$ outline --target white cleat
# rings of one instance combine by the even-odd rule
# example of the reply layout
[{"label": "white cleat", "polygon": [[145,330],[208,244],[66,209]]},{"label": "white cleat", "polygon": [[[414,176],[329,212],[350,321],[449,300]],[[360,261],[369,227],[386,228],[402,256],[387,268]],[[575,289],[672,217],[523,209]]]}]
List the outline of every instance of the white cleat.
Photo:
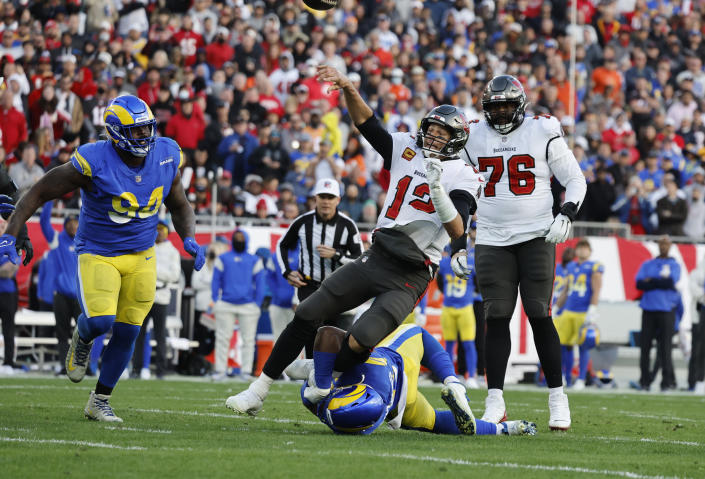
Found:
[{"label": "white cleat", "polygon": [[123,422],[123,420],[115,415],[113,410],[109,403],[110,395],[95,394],[95,391],[91,391],[88,402],[84,410],[84,414],[86,418],[93,420],[107,422]]},{"label": "white cleat", "polygon": [[705,395],[705,382],[701,381],[697,381],[694,387],[694,391],[693,391],[695,395]]},{"label": "white cleat", "polygon": [[514,421],[509,421],[502,423],[504,427],[503,434],[510,435],[532,435],[532,436],[537,434],[537,427],[535,423],[524,420],[518,420]]},{"label": "white cleat", "polygon": [[580,391],[584,390],[586,386],[585,384],[585,380],[581,379],[577,379],[573,385],[572,387],[572,391]]},{"label": "white cleat", "polygon": [[262,408],[264,400],[249,388],[233,396],[228,397],[226,401],[226,407],[239,414],[246,414],[252,416],[257,415]]},{"label": "white cleat", "polygon": [[294,361],[286,368],[284,372],[290,379],[297,380],[304,380],[308,378],[310,373],[314,370],[314,364],[313,359],[298,359]]},{"label": "white cleat", "polygon": [[485,411],[481,419],[481,420],[497,424],[501,422],[506,421],[507,417],[505,404],[502,396],[488,395],[485,401]]},{"label": "white cleat", "polygon": [[558,394],[549,396],[549,409],[550,413],[549,426],[550,430],[558,430],[565,431],[569,429],[571,425],[571,421],[568,397],[565,393]]},{"label": "white cleat", "polygon": [[89,360],[90,352],[94,341],[87,343],[80,338],[77,327],[75,327],[70,347],[66,359],[65,364],[67,375],[71,381],[77,383],[81,381],[85,376]]},{"label": "white cleat", "polygon": [[144,380],[148,380],[151,379],[151,373],[149,369],[147,368],[142,368],[140,371],[140,379]]},{"label": "white cleat", "polygon": [[320,388],[316,386],[315,379],[315,373],[312,368],[308,377],[308,386],[304,390],[303,394],[304,398],[313,404],[318,404],[322,400],[326,398],[331,392],[331,388]]},{"label": "white cleat", "polygon": [[481,389],[480,385],[475,377],[469,377],[465,380],[465,384],[466,388],[471,389]]},{"label": "white cleat", "polygon": [[456,425],[462,434],[473,435],[476,433],[476,421],[468,402],[465,387],[459,382],[453,382],[443,386],[441,393],[442,398],[452,412]]}]

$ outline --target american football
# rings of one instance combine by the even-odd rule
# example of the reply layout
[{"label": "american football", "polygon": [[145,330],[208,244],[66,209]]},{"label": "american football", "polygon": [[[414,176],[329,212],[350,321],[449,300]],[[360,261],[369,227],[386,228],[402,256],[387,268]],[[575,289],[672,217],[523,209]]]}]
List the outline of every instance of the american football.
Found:
[{"label": "american football", "polygon": [[302,0],[304,4],[311,8],[315,10],[323,11],[328,10],[334,8],[338,6],[340,0]]}]

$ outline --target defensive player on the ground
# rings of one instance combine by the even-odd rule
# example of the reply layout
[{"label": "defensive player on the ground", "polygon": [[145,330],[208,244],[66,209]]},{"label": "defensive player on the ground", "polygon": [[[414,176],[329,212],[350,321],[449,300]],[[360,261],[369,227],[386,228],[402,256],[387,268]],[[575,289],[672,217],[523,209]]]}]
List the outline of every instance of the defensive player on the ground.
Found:
[{"label": "defensive player on the ground", "polygon": [[579,374],[573,386],[573,390],[581,390],[585,388],[585,382],[590,355],[588,344],[583,344],[585,338],[580,337],[581,327],[586,326],[593,326],[597,317],[597,306],[602,285],[602,277],[605,267],[599,262],[590,260],[592,250],[589,242],[585,239],[581,239],[576,245],[576,261],[569,263],[567,267],[567,286],[558,299],[557,304],[558,308],[562,309],[562,314],[554,321],[560,340],[562,351],[562,364],[566,385],[571,387],[572,377],[574,346],[579,344]]},{"label": "defensive player on the ground", "polygon": [[88,418],[103,421],[122,421],[113,411],[109,403],[110,395],[120,376],[129,362],[140,327],[154,300],[156,284],[156,264],[154,251],[159,209],[163,202],[171,213],[175,229],[183,240],[185,250],[195,257],[195,269],[199,270],[205,262],[205,249],[197,244],[194,238],[195,217],[183,190],[179,168],[183,162],[182,150],[172,139],[156,137],[156,121],[147,104],[137,97],[126,95],[112,99],[103,115],[109,140],[80,146],[73,154],[69,163],[51,170],[23,196],[10,219],[6,234],[0,237],[0,257],[7,254],[16,264],[19,260],[15,245],[16,234],[37,208],[49,200],[60,197],[77,188],[81,188],[82,203],[75,241],[78,255],[78,292],[82,310],[66,361],[67,376],[74,382],[80,382],[85,374],[93,339],[112,329],[112,337],[104,352],[100,377],[84,411]]},{"label": "defensive player on the ground", "polygon": [[[486,347],[488,394],[484,419],[498,423],[506,414],[503,396],[504,379],[511,348],[509,324],[516,305],[518,289],[532,329],[535,344],[549,389],[550,429],[567,429],[571,426],[568,399],[562,390],[560,344],[551,316],[551,294],[555,261],[555,244],[565,241],[569,236],[572,223],[586,192],[586,181],[573,154],[564,140],[559,122],[556,118],[544,115],[525,118],[526,96],[520,82],[514,77],[503,75],[491,79],[481,97],[485,119],[471,122],[467,150],[473,163],[477,164],[487,180],[483,195],[479,200],[475,260],[479,287],[483,298],[487,324]],[[550,185],[552,175],[566,188],[564,202],[556,219],[552,216],[553,198]]]},{"label": "defensive player on the ground", "polygon": [[[382,156],[385,169],[390,170],[391,186],[378,220],[372,247],[360,257],[338,269],[324,280],[319,289],[298,306],[294,318],[278,339],[260,377],[245,391],[227,399],[226,405],[238,413],[256,414],[260,409],[272,383],[297,356],[306,342],[315,337],[317,329],[324,321],[374,298],[372,305],[352,326],[339,352],[325,355],[325,367],[320,368],[319,395],[327,397],[334,371],[339,374],[366,360],[375,345],[397,327],[414,308],[434,276],[443,249],[451,238],[462,239],[460,249],[465,247],[465,232],[469,217],[473,214],[483,181],[480,175],[458,157],[467,140],[467,123],[459,109],[449,105],[437,106],[422,119],[417,138],[409,133],[388,133],[347,77],[330,66],[319,66],[318,80],[331,83],[333,89],[342,89],[351,118],[362,134]],[[463,255],[454,265],[462,275],[466,259]]]},{"label": "defensive player on the ground", "polygon": [[[445,348],[453,362],[455,355],[455,347],[459,337],[458,348],[463,350],[468,377],[465,383],[469,389],[479,389],[479,384],[476,377],[477,361],[477,352],[475,344],[476,330],[476,324],[473,306],[475,294],[475,280],[473,271],[465,278],[456,277],[451,267],[451,258],[446,256],[441,261],[437,277],[438,285],[443,294],[443,303],[440,318],[443,338],[445,342]],[[471,270],[473,258],[469,257],[467,261]],[[468,244],[468,250],[472,246]]]},{"label": "defensive player on the ground", "polygon": [[[384,420],[394,429],[403,428],[445,434],[488,435],[536,435],[536,424],[525,421],[512,421],[496,424],[475,419],[468,404],[465,389],[455,375],[453,366],[443,348],[434,337],[418,325],[406,324],[397,328],[376,347],[365,362],[354,367],[335,380],[332,389],[327,396],[314,403],[309,400],[306,393],[318,379],[318,373],[314,368],[315,360],[296,360],[285,372],[294,379],[307,379],[302,387],[301,393],[303,404],[325,424],[337,433],[360,434],[371,434]],[[436,377],[443,379],[444,384],[440,394],[451,410],[435,410],[417,388],[420,366],[428,367]],[[331,353],[339,350],[345,337],[345,332],[333,327],[325,326],[319,329],[314,346],[314,351]]]}]

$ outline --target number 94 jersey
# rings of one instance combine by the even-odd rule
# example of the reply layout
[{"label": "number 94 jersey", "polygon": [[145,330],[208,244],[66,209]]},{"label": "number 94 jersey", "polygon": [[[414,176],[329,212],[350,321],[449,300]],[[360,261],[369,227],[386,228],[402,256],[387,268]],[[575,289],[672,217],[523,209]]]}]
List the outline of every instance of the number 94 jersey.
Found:
[{"label": "number 94 jersey", "polygon": [[[377,228],[392,228],[401,230],[411,238],[422,252],[437,265],[441,259],[441,253],[449,238],[431,200],[426,175],[423,152],[416,144],[415,137],[407,133],[393,133],[393,147],[389,189],[377,222]],[[462,159],[459,158],[442,162],[443,170],[440,182],[448,195],[455,190],[466,191],[477,203],[484,181],[482,176]]]},{"label": "number 94 jersey", "polygon": [[[574,156],[564,140],[559,122],[555,117],[540,115],[525,118],[522,124],[515,130],[505,135],[499,133],[487,124],[485,120],[475,120],[469,124],[470,132],[466,148],[473,164],[477,165],[486,182],[483,194],[478,205],[477,235],[476,244],[503,246],[520,243],[545,235],[553,220],[552,210],[553,198],[550,186],[550,178],[554,174],[558,181],[569,190],[565,199],[581,205],[585,192],[585,179]],[[568,193],[574,194],[577,198],[569,198]]]},{"label": "number 94 jersey", "polygon": [[100,141],[80,146],[72,155],[71,162],[78,171],[91,178],[90,187],[81,189],[82,202],[75,242],[77,253],[88,253],[111,257],[146,250],[153,246],[156,238],[157,212],[170,191],[171,186],[183,161],[183,153],[176,142],[167,138],[157,138],[155,145],[151,148],[141,168],[132,168],[124,163],[109,141]]}]

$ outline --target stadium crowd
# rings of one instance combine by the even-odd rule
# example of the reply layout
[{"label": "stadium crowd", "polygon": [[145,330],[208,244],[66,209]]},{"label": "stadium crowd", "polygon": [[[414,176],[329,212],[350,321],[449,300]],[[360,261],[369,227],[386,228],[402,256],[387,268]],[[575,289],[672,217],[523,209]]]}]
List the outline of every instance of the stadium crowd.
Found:
[{"label": "stadium crowd", "polygon": [[[322,12],[308,10],[300,1],[184,0],[51,1],[12,0],[2,3],[0,65],[5,84],[0,103],[1,160],[21,190],[30,187],[48,169],[66,162],[76,145],[100,138],[106,102],[122,93],[136,94],[149,104],[156,116],[160,133],[176,139],[188,159],[182,177],[196,212],[209,215],[214,201],[219,215],[291,219],[311,208],[310,189],[318,178],[332,177],[344,183],[341,208],[356,221],[373,223],[384,196],[383,162],[350,122],[342,97],[314,79],[315,66],[324,62],[345,71],[390,131],[415,131],[422,115],[438,104],[451,103],[463,108],[469,121],[481,117],[481,89],[494,74],[514,74],[528,90],[531,114],[550,114],[559,118],[590,185],[579,218],[590,221],[628,223],[635,234],[666,233],[702,239],[705,235],[705,128],[703,124],[705,86],[703,28],[704,5],[700,2],[645,0],[577,0],[577,25],[569,23],[570,5],[559,1],[432,0],[407,2],[342,0],[338,8]],[[576,39],[574,92],[569,85],[570,37]],[[64,206],[77,207],[78,194],[63,199]],[[574,114],[570,115],[571,91],[575,96]]]}]

